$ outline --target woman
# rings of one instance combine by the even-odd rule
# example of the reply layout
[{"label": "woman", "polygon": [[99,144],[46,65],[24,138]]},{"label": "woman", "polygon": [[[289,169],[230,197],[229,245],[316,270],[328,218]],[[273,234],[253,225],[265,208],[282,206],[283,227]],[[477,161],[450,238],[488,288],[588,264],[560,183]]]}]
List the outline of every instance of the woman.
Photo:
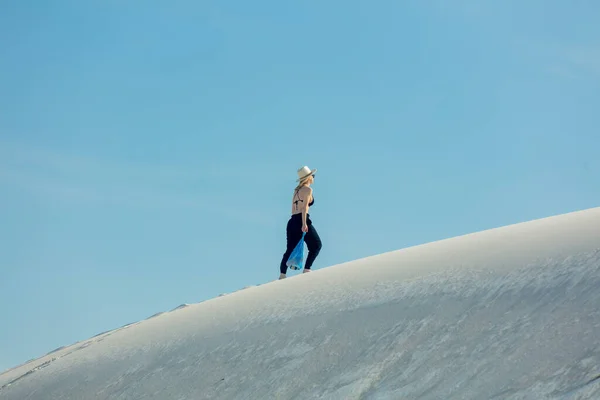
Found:
[{"label": "woman", "polygon": [[309,272],[314,261],[321,249],[322,244],[319,236],[311,221],[308,208],[314,204],[313,190],[310,186],[314,181],[317,169],[310,170],[306,165],[297,171],[299,179],[297,179],[298,184],[294,191],[292,202],[292,212],[286,228],[287,247],[280,264],[280,279],[286,278],[287,267],[286,263],[292,252],[305,232],[304,240],[309,251],[304,268],[304,273]]}]

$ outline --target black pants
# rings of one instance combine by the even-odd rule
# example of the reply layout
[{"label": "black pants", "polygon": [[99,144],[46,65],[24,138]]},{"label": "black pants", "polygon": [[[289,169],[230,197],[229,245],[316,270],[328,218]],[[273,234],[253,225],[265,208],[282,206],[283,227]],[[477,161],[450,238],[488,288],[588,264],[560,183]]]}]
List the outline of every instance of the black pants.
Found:
[{"label": "black pants", "polygon": [[[302,237],[302,213],[292,215],[286,226],[287,247],[280,264],[280,272],[285,274],[288,268],[286,263],[292,252]],[[308,231],[305,235],[304,240],[308,249],[308,255],[305,264],[305,269],[310,269],[315,259],[318,255],[322,246],[321,240],[308,215],[306,220],[308,228]]]}]

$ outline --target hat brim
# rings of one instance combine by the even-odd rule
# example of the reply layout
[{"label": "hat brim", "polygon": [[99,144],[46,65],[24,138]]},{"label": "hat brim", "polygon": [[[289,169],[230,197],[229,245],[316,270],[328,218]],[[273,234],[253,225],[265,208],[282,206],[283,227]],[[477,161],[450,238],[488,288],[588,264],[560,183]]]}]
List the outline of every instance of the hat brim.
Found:
[{"label": "hat brim", "polygon": [[296,182],[299,182],[313,175],[317,172],[317,171],[316,167],[315,169],[311,170],[312,171],[308,174],[302,177],[297,179]]}]

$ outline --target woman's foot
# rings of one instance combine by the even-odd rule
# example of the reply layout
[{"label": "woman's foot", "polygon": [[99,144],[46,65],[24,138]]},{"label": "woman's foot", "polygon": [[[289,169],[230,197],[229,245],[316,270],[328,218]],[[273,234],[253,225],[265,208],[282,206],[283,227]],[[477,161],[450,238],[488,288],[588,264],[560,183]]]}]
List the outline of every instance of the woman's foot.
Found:
[{"label": "woman's foot", "polygon": [[286,274],[280,273],[280,275],[279,280],[284,279],[286,278]]},{"label": "woman's foot", "polygon": [[311,272],[311,270],[309,269],[305,269],[304,268],[303,273]]}]

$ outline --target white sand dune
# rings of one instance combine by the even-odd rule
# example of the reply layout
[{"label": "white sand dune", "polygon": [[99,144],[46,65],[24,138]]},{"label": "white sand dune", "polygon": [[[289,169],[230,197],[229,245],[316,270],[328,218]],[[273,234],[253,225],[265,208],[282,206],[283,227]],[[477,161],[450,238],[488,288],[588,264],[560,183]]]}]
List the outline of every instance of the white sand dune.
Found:
[{"label": "white sand dune", "polygon": [[0,400],[173,399],[501,399],[600,399],[600,207],[440,241],[387,253],[244,289],[197,304],[188,304],[53,352],[0,374]]}]

